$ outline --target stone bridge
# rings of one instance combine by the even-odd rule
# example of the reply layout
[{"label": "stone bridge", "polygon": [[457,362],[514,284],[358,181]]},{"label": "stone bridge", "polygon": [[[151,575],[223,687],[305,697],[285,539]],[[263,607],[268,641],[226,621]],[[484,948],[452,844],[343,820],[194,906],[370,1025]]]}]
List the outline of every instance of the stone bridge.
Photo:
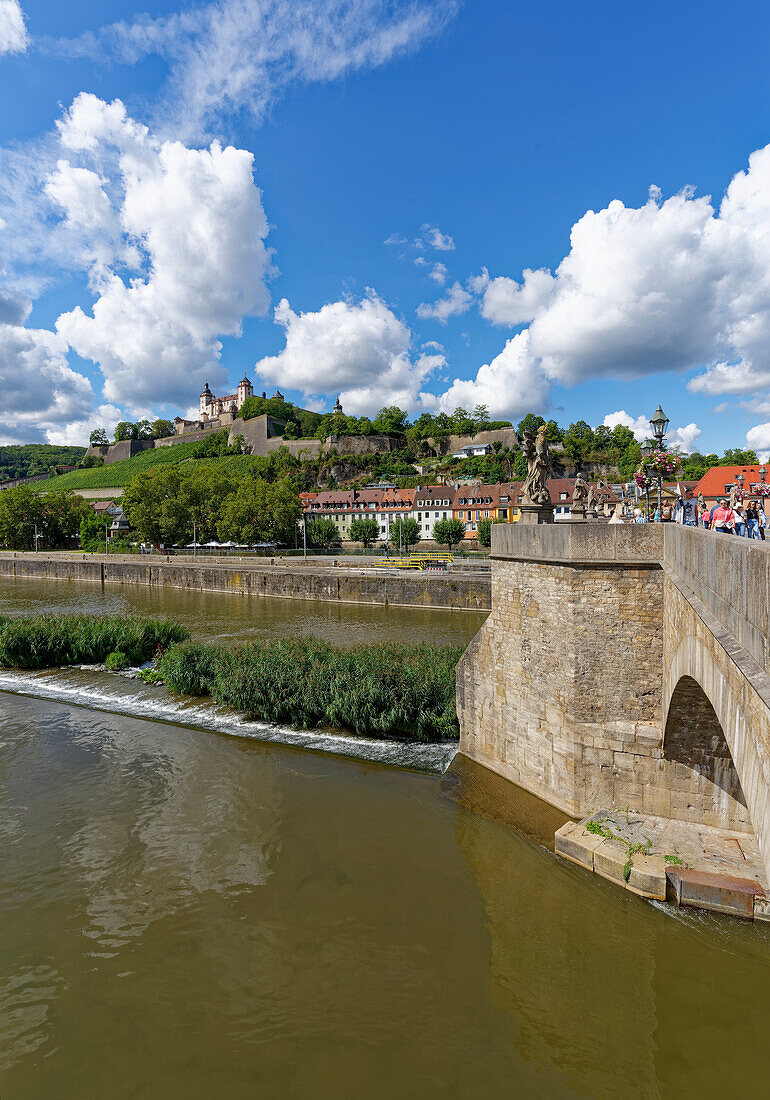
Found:
[{"label": "stone bridge", "polygon": [[770,545],[675,525],[615,526],[587,522],[538,526],[496,525],[493,529],[492,613],[460,662],[457,678],[462,753],[577,818],[603,807],[620,806],[662,817],[756,834],[766,872],[770,878],[770,688],[768,638],[770,598]]}]

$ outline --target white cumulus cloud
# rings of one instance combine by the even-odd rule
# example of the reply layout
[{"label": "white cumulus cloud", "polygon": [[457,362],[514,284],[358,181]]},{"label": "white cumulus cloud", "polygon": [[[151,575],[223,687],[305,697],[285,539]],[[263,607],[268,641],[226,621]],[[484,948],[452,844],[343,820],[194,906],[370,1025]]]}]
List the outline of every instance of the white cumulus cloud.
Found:
[{"label": "white cumulus cloud", "polygon": [[412,409],[418,399],[418,388],[432,372],[446,363],[443,353],[432,347],[414,360],[410,357],[411,335],[409,329],[373,291],[359,302],[339,301],[327,304],[316,312],[296,313],[285,298],[276,306],[275,319],[286,332],[285,348],[278,354],[261,359],[255,364],[255,371],[268,382],[299,390],[308,395],[339,392],[346,411],[355,414],[370,414],[388,403]]},{"label": "white cumulus cloud", "polygon": [[419,318],[425,320],[432,319],[438,321],[442,324],[446,324],[451,317],[463,314],[469,310],[473,301],[473,296],[456,281],[448,290],[444,297],[432,303],[421,303],[417,308],[416,313]]},{"label": "white cumulus cloud", "polygon": [[272,269],[264,239],[269,231],[259,191],[253,182],[253,154],[213,142],[209,149],[190,149],[178,142],[163,142],[128,117],[120,101],[108,104],[91,95],[80,94],[60,124],[61,143],[67,157],[59,161],[45,188],[62,210],[64,229],[71,232],[88,264],[91,282],[97,296],[90,314],[79,307],[58,317],[57,332],[80,356],[96,361],[104,375],[104,399],[137,407],[155,402],[175,401],[208,378],[215,386],[226,378],[219,360],[221,334],[240,334],[243,317],[265,313],[270,301],[266,283]]},{"label": "white cumulus cloud", "polygon": [[[648,417],[641,415],[635,418],[623,410],[607,414],[604,418],[603,424],[611,429],[621,425],[630,429],[639,443],[651,439],[652,433]],[[670,430],[667,435],[667,442],[670,448],[685,453],[689,453],[693,451],[695,443],[703,435],[701,430],[694,422],[685,426]]]},{"label": "white cumulus cloud", "polygon": [[546,408],[548,404],[549,386],[548,381],[532,362],[529,347],[529,336],[526,331],[513,337],[494,360],[480,367],[475,378],[470,380],[455,379],[451,386],[443,393],[431,400],[427,395],[423,395],[423,404],[448,413],[458,407],[471,408],[478,404],[486,404],[495,415],[504,415],[514,419],[529,411]]},{"label": "white cumulus cloud", "polygon": [[23,52],[28,48],[29,38],[22,10],[17,0],[0,0],[0,55],[14,53]]},{"label": "white cumulus cloud", "polygon": [[[718,207],[687,189],[663,201],[659,189],[651,187],[648,202],[636,209],[615,200],[600,212],[588,211],[572,228],[570,250],[554,272],[525,270],[520,280],[482,275],[465,285],[481,297],[481,313],[496,324],[527,325],[530,366],[550,382],[570,387],[596,377],[635,378],[663,371],[703,371],[687,383],[692,392],[749,394],[770,386],[770,256],[770,149],[769,145],[751,154],[747,171],[737,172]],[[428,306],[422,316],[436,315]]]}]

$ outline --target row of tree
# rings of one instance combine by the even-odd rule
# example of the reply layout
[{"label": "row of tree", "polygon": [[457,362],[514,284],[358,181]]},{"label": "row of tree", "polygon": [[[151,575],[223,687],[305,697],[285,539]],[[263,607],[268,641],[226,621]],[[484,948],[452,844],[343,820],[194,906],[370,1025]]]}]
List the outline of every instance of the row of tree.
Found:
[{"label": "row of tree", "polygon": [[[136,422],[122,421],[118,422],[115,429],[114,442],[118,442],[130,440],[146,440],[170,437],[175,434],[174,424],[168,419],[157,419],[151,422],[145,418]],[[90,444],[97,446],[106,446],[111,442],[104,428],[98,428],[91,432],[89,439]]]},{"label": "row of tree", "polygon": [[294,482],[285,476],[273,481],[250,473],[244,474],[240,467],[229,468],[226,463],[207,465],[190,462],[139,474],[127,487],[121,499],[121,506],[137,538],[151,544],[184,545],[194,540],[200,543],[214,540],[250,544],[262,542],[293,543],[297,521],[303,512]]}]

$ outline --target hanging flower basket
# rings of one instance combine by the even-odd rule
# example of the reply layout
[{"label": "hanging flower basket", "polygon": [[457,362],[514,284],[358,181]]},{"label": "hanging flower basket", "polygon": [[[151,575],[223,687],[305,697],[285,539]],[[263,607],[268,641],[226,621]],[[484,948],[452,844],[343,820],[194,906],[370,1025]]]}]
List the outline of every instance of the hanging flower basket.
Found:
[{"label": "hanging flower basket", "polygon": [[761,483],[754,486],[750,494],[747,494],[753,497],[760,497],[765,498],[770,497],[770,484]]},{"label": "hanging flower basket", "polygon": [[655,476],[665,477],[673,475],[680,463],[680,457],[678,453],[670,451],[664,451],[659,449],[654,451],[644,459],[643,468],[646,472]]},{"label": "hanging flower basket", "polygon": [[645,474],[642,470],[640,470],[634,473],[634,481],[640,490],[645,491],[653,486],[652,479]]}]

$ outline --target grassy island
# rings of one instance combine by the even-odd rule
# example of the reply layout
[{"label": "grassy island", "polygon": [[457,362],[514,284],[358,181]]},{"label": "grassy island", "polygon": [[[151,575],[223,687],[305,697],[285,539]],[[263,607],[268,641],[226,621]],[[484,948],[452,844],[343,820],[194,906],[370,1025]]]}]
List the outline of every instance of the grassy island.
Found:
[{"label": "grassy island", "polygon": [[156,662],[157,675],[175,692],[210,697],[253,718],[291,724],[303,728],[342,727],[367,736],[435,742],[455,739],[459,734],[455,702],[455,668],[464,648],[426,645],[379,644],[340,649],[318,639],[295,639],[244,645],[232,648],[189,643],[170,647]]},{"label": "grassy island", "polygon": [[232,647],[192,643],[185,628],[168,620],[114,615],[39,615],[28,617],[0,616],[0,667],[35,669],[99,663],[114,671],[154,659],[154,666],[141,675],[148,682],[163,682],[175,693],[209,697],[252,718],[307,728],[342,727],[365,736],[435,742],[457,739],[459,733],[455,703],[455,668],[464,647],[383,643],[340,649],[319,639],[303,638],[248,644]]}]

